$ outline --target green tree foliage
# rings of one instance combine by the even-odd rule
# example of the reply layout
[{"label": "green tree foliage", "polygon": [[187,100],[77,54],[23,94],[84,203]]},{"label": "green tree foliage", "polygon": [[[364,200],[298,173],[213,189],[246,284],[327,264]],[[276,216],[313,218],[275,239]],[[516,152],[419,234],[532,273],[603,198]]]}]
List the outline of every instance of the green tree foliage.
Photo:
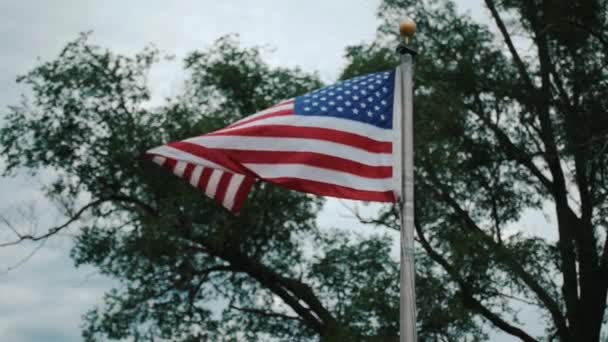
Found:
[{"label": "green tree foliage", "polygon": [[[404,0],[384,0],[379,12],[384,21],[376,44],[351,47],[348,52],[352,67],[345,70],[345,78],[361,69],[383,68],[396,63],[392,50],[396,41],[395,23],[407,15],[414,17],[420,30],[414,44],[419,53],[416,71],[416,226],[419,245],[442,271],[442,283],[456,286],[463,305],[497,328],[522,340],[599,341],[605,312],[608,283],[608,242],[606,238],[608,201],[608,101],[608,1],[521,0],[484,1],[493,26],[488,28],[456,13],[454,2],[441,0],[416,1]],[[512,308],[513,296],[541,310],[546,328],[546,336],[535,336],[524,329]],[[548,225],[553,231],[535,235],[523,228],[522,215],[549,207],[557,219]],[[389,207],[374,221],[381,226],[396,227],[396,211]],[[557,242],[545,237],[558,236]]]}]

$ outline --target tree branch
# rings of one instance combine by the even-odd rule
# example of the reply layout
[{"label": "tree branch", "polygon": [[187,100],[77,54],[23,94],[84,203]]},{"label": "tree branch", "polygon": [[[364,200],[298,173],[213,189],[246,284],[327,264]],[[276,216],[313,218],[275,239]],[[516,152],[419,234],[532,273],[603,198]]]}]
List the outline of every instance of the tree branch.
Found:
[{"label": "tree branch", "polygon": [[462,221],[465,227],[489,246],[500,257],[499,260],[507,267],[525,284],[533,291],[551,315],[559,331],[566,334],[562,336],[568,336],[567,325],[559,305],[532,276],[523,268],[518,260],[514,259],[508,249],[495,241],[482,230],[473,220],[470,216],[449,194],[447,190],[437,177],[433,167],[426,164],[425,167],[433,184],[432,189],[436,196],[450,207],[458,216]]},{"label": "tree branch", "polygon": [[152,215],[157,216],[156,210],[139,200],[135,198],[124,195],[111,195],[113,196],[104,197],[91,202],[85,205],[78,210],[64,223],[58,226],[50,228],[46,233],[41,235],[21,234],[13,228],[10,229],[18,236],[18,239],[10,242],[0,243],[0,248],[10,246],[16,245],[24,241],[37,241],[49,238],[49,237],[58,233],[80,219],[83,214],[88,210],[104,203],[112,201],[130,203],[134,204],[141,209]]},{"label": "tree branch", "polygon": [[292,320],[302,321],[299,317],[293,316],[288,316],[290,315],[280,313],[267,311],[259,309],[251,308],[241,308],[233,305],[229,305],[230,308],[240,311],[254,314],[259,315],[266,317],[278,318]]},{"label": "tree branch", "polygon": [[485,2],[500,31],[511,54],[518,70],[520,75],[524,81],[526,85],[532,93],[536,93],[536,88],[533,83],[529,75],[526,67],[523,61],[515,48],[510,35],[500,15],[497,10],[494,0],[485,0]]},{"label": "tree branch", "polygon": [[435,251],[424,235],[420,225],[416,219],[415,223],[415,227],[420,242],[423,248],[432,259],[439,264],[458,285],[460,287],[463,300],[466,306],[480,314],[501,330],[511,335],[519,338],[523,341],[530,342],[534,342],[538,341],[522,330],[510,324],[484,306],[483,304],[474,298],[470,287],[457,271],[442,255]]}]

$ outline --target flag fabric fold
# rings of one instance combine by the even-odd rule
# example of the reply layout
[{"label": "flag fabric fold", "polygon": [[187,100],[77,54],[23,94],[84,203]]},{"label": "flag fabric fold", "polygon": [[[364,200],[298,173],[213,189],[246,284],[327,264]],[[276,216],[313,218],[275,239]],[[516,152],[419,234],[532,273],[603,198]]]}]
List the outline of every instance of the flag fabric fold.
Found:
[{"label": "flag fabric fold", "polygon": [[196,187],[234,213],[240,210],[253,184],[259,179],[291,189],[319,195],[367,201],[396,202],[399,195],[399,183],[400,110],[398,82],[399,70],[394,70],[356,77],[288,100],[236,122],[218,131],[156,147],[147,152],[154,162],[170,170]]}]

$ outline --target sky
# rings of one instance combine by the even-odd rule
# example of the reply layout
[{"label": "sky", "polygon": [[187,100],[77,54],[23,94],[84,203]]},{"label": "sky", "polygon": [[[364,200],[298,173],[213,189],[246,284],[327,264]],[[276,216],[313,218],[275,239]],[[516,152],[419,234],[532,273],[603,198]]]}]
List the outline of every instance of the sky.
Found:
[{"label": "sky", "polygon": [[[259,0],[255,1],[237,0],[228,1],[194,0],[171,1],[131,0],[82,1],[78,0],[39,1],[35,0],[0,0],[0,125],[6,106],[17,103],[21,94],[26,91],[15,83],[15,78],[43,61],[54,58],[68,41],[75,39],[80,32],[93,31],[91,41],[118,53],[134,54],[150,43],[175,57],[174,62],[164,62],[154,68],[149,79],[154,102],[179,93],[184,76],[181,61],[187,52],[210,46],[215,39],[228,33],[238,33],[244,46],[261,45],[273,48],[265,57],[270,64],[284,66],[298,66],[307,71],[317,71],[326,83],[335,80],[344,62],[344,47],[373,40],[379,22],[374,15],[380,0],[313,0],[301,1]],[[81,316],[102,300],[104,292],[116,285],[116,281],[101,276],[92,268],[75,268],[69,256],[74,231],[69,231],[48,241],[31,257],[23,262],[37,245],[25,244],[15,248],[0,248],[0,341],[26,342],[41,341],[80,341]],[[30,175],[20,170],[14,177],[0,178],[0,215],[5,216],[21,231],[41,231],[63,219],[40,190],[44,177]],[[338,201],[329,201],[319,219],[320,226],[353,227],[355,221]],[[468,11],[476,19],[487,23],[487,13],[478,0],[459,0],[460,11]],[[509,337],[494,333],[492,341],[511,341]],[[7,228],[0,224],[0,241],[8,236]],[[534,328],[534,313],[526,313],[532,320],[526,324]]]}]

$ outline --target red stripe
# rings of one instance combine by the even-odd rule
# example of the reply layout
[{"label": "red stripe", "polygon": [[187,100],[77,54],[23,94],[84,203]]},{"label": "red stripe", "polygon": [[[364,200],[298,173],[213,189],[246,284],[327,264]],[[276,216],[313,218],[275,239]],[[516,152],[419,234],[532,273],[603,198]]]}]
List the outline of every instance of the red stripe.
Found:
[{"label": "red stripe", "polygon": [[249,119],[245,119],[244,121],[240,121],[231,125],[227,126],[225,129],[238,127],[249,123],[269,118],[279,116],[292,115],[294,111],[293,107],[288,109],[278,110],[273,112]]},{"label": "red stripe", "polygon": [[232,173],[224,172],[223,172],[218,184],[214,198],[221,204],[223,205],[223,203],[229,183],[233,175]]},{"label": "red stripe", "polygon": [[246,136],[288,138],[300,138],[313,139],[338,143],[351,146],[375,153],[392,153],[392,142],[387,142],[377,141],[372,138],[359,135],[334,129],[313,127],[297,127],[285,125],[264,125],[260,126],[246,127],[234,130],[226,131],[218,131],[206,135],[209,136],[217,135],[228,136]]},{"label": "red stripe", "polygon": [[251,176],[256,176],[239,163],[219,149],[212,149],[199,145],[183,141],[168,143],[167,146],[177,149],[202,158],[208,160],[225,168],[235,173]]},{"label": "red stripe", "polygon": [[207,185],[213,171],[213,169],[209,168],[203,168],[203,170],[199,179],[199,181],[197,187],[203,191],[205,191]]},{"label": "red stripe", "polygon": [[392,177],[392,166],[371,166],[350,160],[311,152],[295,152],[273,151],[255,151],[233,150],[223,149],[221,151],[240,163],[279,164],[301,164],[348,173],[363,177],[376,179]]},{"label": "red stripe", "polygon": [[166,158],[166,160],[162,166],[167,168],[173,172],[176,165],[177,165],[177,161],[174,159],[170,158]]},{"label": "red stripe", "polygon": [[352,199],[357,200],[383,202],[396,202],[396,197],[392,191],[371,191],[359,190],[332,184],[296,178],[278,178],[266,179],[266,181],[280,185],[287,188],[308,193],[317,194],[317,195]]},{"label": "red stripe", "polygon": [[182,178],[189,182],[193,171],[195,167],[195,165],[190,163],[187,163],[187,165],[183,173]]},{"label": "red stripe", "polygon": [[256,180],[250,177],[245,177],[239,187],[235,196],[234,205],[232,209],[232,213],[238,213],[241,209],[245,202],[252,187]]},{"label": "red stripe", "polygon": [[392,177],[392,167],[388,166],[372,166],[346,159],[312,152],[259,151],[222,149],[212,149],[203,147],[199,145],[186,142],[170,143],[170,146],[188,153],[214,162],[234,172],[255,178],[256,175],[242,165],[244,163],[291,164],[303,164],[333,170],[345,172],[368,178],[387,178]]}]

